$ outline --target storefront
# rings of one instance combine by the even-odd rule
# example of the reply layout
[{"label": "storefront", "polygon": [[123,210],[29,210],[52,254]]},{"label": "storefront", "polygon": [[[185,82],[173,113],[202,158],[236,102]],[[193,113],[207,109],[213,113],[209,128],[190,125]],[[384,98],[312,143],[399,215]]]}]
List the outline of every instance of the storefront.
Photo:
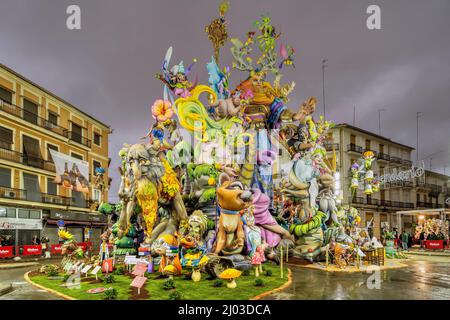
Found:
[{"label": "storefront", "polygon": [[59,243],[58,230],[59,230],[58,223],[63,224],[65,229],[73,235],[75,240],[79,243],[85,243],[92,242],[93,250],[95,251],[99,249],[101,234],[107,229],[107,219],[103,215],[96,213],[84,213],[68,211],[52,210],[44,215],[44,226],[42,234],[49,238],[49,246],[54,245]]},{"label": "storefront", "polygon": [[34,246],[33,241],[34,237],[40,238],[43,229],[42,218],[42,211],[35,209],[0,206],[0,258],[7,258],[19,255],[41,255],[41,250],[40,246]]}]

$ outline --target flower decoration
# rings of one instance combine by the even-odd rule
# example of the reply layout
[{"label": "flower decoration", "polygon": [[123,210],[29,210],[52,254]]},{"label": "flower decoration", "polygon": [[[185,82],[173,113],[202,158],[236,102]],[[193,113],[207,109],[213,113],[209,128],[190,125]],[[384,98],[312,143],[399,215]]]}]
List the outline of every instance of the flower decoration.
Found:
[{"label": "flower decoration", "polygon": [[172,118],[172,117],[174,113],[172,106],[170,102],[166,100],[159,99],[154,102],[154,103],[151,108],[153,118],[157,120],[159,122],[164,122]]}]

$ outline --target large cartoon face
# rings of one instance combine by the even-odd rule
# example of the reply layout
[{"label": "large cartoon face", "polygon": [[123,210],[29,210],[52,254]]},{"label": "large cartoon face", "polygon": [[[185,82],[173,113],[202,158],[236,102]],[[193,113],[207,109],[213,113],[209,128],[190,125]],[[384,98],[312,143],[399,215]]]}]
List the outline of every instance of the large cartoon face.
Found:
[{"label": "large cartoon face", "polygon": [[217,191],[218,196],[218,200],[220,207],[229,210],[236,211],[240,211],[249,207],[252,203],[252,195],[251,191],[246,189],[243,183],[237,180],[232,182],[227,175],[222,174],[220,178],[221,184]]}]

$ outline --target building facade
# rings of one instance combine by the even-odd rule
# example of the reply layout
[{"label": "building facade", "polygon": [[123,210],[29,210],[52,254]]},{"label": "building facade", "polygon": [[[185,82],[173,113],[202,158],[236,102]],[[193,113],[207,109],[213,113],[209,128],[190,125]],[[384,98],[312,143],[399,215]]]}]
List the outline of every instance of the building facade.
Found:
[{"label": "building facade", "polygon": [[[450,197],[450,191],[449,176],[425,170],[422,163],[414,165],[411,158],[412,147],[398,143],[387,138],[348,124],[341,124],[331,128],[326,146],[330,159],[334,150],[337,155],[336,159],[341,181],[341,186],[343,193],[342,198],[343,204],[350,204],[359,209],[362,214],[362,224],[367,225],[371,220],[374,237],[380,237],[383,224],[388,223],[391,228],[403,228],[411,233],[418,222],[418,215],[406,215],[402,217],[402,225],[398,226],[397,212],[412,210],[449,207],[445,200]],[[418,177],[391,182],[384,184],[380,191],[376,192],[369,196],[364,194],[364,190],[358,190],[355,195],[350,192],[350,168],[354,161],[358,160],[367,149],[373,151],[377,159],[372,166],[375,176],[396,173],[413,169],[419,167],[423,168],[424,173]]]},{"label": "building facade", "polygon": [[[108,126],[5,66],[0,65],[0,224],[4,222],[0,234],[9,235],[10,243],[17,246],[29,244],[34,235],[50,237],[50,243],[58,243],[56,221],[63,219],[68,230],[74,234],[76,240],[80,242],[90,240],[96,243],[105,224],[104,218],[93,211],[93,205],[101,199],[107,202],[108,196],[107,190],[102,191],[95,188],[93,182],[95,167],[108,168],[108,136],[111,130]],[[89,162],[90,194],[73,191],[53,183],[55,176],[55,167],[49,149]]]}]

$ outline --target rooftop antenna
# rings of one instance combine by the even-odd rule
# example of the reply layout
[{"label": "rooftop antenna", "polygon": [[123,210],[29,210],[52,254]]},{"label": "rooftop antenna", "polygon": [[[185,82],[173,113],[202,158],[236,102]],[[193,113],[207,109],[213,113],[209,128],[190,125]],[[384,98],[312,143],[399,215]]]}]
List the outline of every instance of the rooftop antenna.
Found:
[{"label": "rooftop antenna", "polygon": [[353,126],[356,126],[356,104],[353,109]]}]

